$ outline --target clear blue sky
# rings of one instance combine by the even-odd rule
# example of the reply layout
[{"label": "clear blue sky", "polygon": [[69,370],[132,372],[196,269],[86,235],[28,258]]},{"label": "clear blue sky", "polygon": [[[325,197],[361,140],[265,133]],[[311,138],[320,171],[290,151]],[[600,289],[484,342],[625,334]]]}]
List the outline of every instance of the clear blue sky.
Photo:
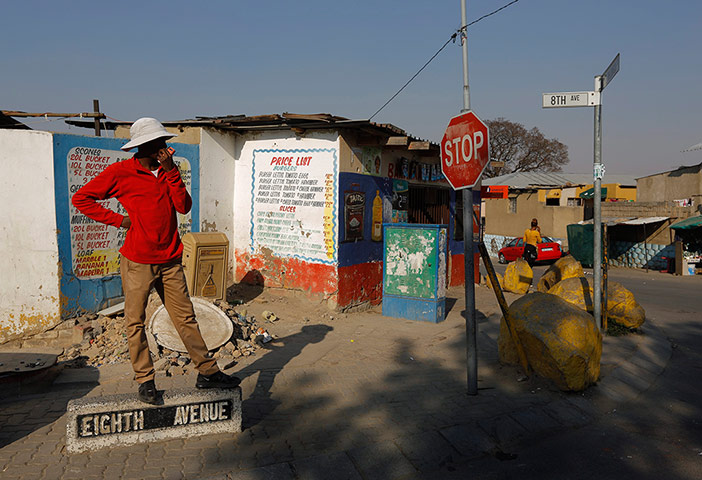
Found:
[{"label": "clear blue sky", "polygon": [[[460,25],[460,0],[252,1],[169,1],[69,2],[24,0],[3,3],[0,24],[2,29],[0,109],[63,112],[90,111],[95,97],[106,114],[122,121],[149,115],[168,121],[205,115],[326,112],[354,119],[368,118],[428,60]],[[485,120],[501,117],[540,129],[548,138],[557,138],[569,147],[571,162],[563,170],[581,174],[593,171],[593,108],[541,109],[542,92],[593,90],[594,75],[601,74],[617,53],[621,53],[621,71],[603,93],[603,160],[608,172],[641,176],[702,161],[702,152],[679,153],[686,147],[702,141],[702,2],[695,0],[627,0],[605,1],[523,0],[469,28],[469,63],[472,110]],[[416,136],[438,142],[448,121],[462,108],[461,54],[459,44],[450,44],[418,78],[373,120],[392,123]],[[468,22],[505,4],[510,0],[468,0]],[[35,122],[34,128],[66,131],[61,122]],[[71,129],[76,133],[89,134],[86,129]]]}]

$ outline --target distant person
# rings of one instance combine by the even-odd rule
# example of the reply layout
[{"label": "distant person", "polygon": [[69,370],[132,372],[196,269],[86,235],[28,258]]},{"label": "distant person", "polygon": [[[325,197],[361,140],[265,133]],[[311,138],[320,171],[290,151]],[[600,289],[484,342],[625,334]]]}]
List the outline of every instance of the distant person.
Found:
[{"label": "distant person", "polygon": [[[140,118],[130,128],[131,141],[120,148],[126,151],[139,147],[134,157],[112,164],[73,195],[72,203],[79,211],[96,221],[128,230],[121,250],[121,274],[125,300],[125,321],[131,362],[138,386],[138,398],[145,403],[154,404],[160,403],[154,381],[155,374],[145,332],[145,311],[152,286],[156,289],[198,372],[196,388],[234,388],[241,382],[237,377],[229,376],[220,371],[214,358],[210,358],[196,320],[193,305],[190,299],[181,261],[183,247],[178,232],[177,212],[184,214],[190,211],[192,202],[166,144],[166,139],[177,136],[166,131],[162,124],[153,118]],[[128,213],[124,216],[102,206],[98,201],[115,197]]]},{"label": "distant person", "polygon": [[531,221],[531,227],[524,232],[524,250],[523,257],[528,263],[530,267],[535,263],[537,256],[537,244],[543,242],[540,233],[540,228],[538,225],[538,220],[534,217]]}]

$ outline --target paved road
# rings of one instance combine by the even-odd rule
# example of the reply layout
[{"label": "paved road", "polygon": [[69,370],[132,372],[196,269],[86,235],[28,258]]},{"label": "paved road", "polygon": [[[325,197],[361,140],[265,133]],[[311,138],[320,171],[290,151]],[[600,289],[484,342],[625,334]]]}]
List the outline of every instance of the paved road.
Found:
[{"label": "paved road", "polygon": [[[148,478],[159,479],[330,479],[501,478],[647,478],[700,478],[700,389],[700,357],[699,304],[686,299],[686,291],[702,292],[702,280],[624,271],[620,278],[636,293],[656,280],[656,287],[639,294],[651,320],[641,335],[604,338],[601,381],[583,394],[566,394],[549,387],[547,382],[536,378],[517,383],[518,369],[498,365],[496,344],[500,318],[494,296],[485,286],[476,288],[479,328],[479,396],[466,396],[465,349],[462,288],[450,289],[452,307],[445,321],[437,325],[382,317],[378,310],[338,316],[331,320],[286,317],[285,303],[276,311],[282,319],[269,327],[278,338],[265,352],[241,361],[233,370],[243,378],[244,433],[233,436],[216,435],[110,449],[69,456],[65,450],[66,402],[73,398],[135,391],[128,364],[63,376],[46,392],[0,401],[0,479]],[[160,389],[192,388],[194,375],[157,378]],[[278,309],[274,301],[265,308]]]},{"label": "paved road", "polygon": [[[673,479],[702,479],[702,277],[678,277],[657,272],[625,269],[610,269],[610,278],[621,283],[633,292],[646,311],[648,320],[658,324],[673,346],[671,359],[664,371],[649,388],[638,395],[633,401],[619,406],[593,423],[578,429],[572,429],[529,446],[509,451],[513,456],[502,460],[487,458],[445,478],[466,478],[461,476],[469,472],[477,478],[561,478],[584,479],[600,478]],[[536,267],[542,271],[547,267]]]}]

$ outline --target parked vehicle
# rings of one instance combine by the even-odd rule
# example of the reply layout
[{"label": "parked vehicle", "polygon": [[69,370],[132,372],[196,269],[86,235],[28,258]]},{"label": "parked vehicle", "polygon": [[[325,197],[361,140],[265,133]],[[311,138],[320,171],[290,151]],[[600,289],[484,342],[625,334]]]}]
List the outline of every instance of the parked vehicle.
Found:
[{"label": "parked vehicle", "polygon": [[[544,236],[541,243],[537,244],[537,262],[551,262],[560,258],[563,254],[560,244],[549,237]],[[524,250],[524,241],[522,237],[511,239],[509,243],[499,250],[498,257],[499,263],[507,263],[515,260],[523,256]]]}]

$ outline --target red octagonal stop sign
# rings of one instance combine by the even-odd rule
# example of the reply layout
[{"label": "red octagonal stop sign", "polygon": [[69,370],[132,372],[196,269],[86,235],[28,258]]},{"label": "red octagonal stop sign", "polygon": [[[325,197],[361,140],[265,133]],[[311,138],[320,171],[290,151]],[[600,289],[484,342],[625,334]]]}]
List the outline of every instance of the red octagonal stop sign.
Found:
[{"label": "red octagonal stop sign", "polygon": [[441,142],[441,166],[443,174],[455,190],[473,187],[478,181],[489,162],[489,135],[488,128],[471,110],[451,119]]}]

